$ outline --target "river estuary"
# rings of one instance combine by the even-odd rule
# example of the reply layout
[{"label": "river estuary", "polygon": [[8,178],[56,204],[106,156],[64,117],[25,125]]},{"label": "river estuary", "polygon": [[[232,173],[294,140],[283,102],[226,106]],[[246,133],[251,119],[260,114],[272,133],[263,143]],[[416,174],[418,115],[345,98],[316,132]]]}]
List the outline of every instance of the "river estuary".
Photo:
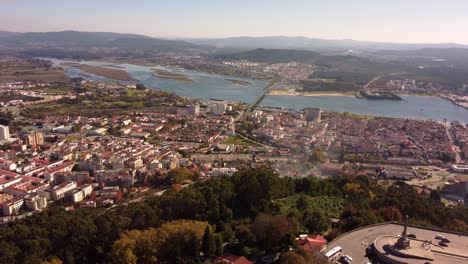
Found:
[{"label": "river estuary", "polygon": [[[267,106],[300,109],[307,107],[318,107],[328,111],[339,112],[347,112],[370,115],[405,118],[442,120],[468,122],[468,109],[455,105],[448,101],[437,97],[425,96],[413,96],[409,95],[403,96],[404,101],[391,101],[358,99],[352,96],[320,96],[316,97],[302,96],[268,95],[261,101],[261,106]],[[186,97],[208,100],[212,98],[241,102],[251,102],[261,94],[267,82],[263,81],[224,76],[176,68],[159,66],[155,67],[148,67],[129,64],[113,64],[106,62],[81,61],[82,64],[107,67],[127,71],[133,78],[137,79],[146,86],[153,89],[162,89]],[[69,77],[83,77],[87,79],[115,82],[117,81],[85,72],[73,67],[62,66]],[[172,72],[189,76],[194,82],[185,82],[155,77],[153,73],[154,69],[167,70]],[[225,79],[234,79],[251,83],[248,85],[240,85]],[[69,61],[54,59],[50,59],[56,66]]]}]

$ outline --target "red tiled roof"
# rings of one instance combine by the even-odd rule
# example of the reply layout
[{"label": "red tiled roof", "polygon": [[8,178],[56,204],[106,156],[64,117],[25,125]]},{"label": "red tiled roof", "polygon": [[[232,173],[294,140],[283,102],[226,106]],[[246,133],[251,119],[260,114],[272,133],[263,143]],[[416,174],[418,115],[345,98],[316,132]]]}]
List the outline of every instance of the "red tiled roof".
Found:
[{"label": "red tiled roof", "polygon": [[301,239],[298,240],[298,246],[305,251],[320,251],[323,246],[326,245],[327,241],[326,239],[319,235],[312,235],[314,236],[309,236],[305,238]]},{"label": "red tiled roof", "polygon": [[0,169],[0,175],[7,175],[5,176],[15,177],[15,178],[21,175],[10,171]]},{"label": "red tiled roof", "polygon": [[215,263],[227,263],[225,262],[232,264],[253,264],[253,262],[249,261],[249,260],[242,256],[237,256],[229,254],[225,254],[225,255],[219,257],[215,259]]}]

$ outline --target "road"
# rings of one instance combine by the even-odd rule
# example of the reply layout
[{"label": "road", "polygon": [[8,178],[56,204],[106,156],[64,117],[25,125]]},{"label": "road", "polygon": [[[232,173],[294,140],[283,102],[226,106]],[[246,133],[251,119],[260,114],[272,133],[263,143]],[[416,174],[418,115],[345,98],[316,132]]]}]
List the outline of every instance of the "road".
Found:
[{"label": "road", "polygon": [[378,80],[383,77],[398,75],[404,74],[404,72],[400,73],[392,73],[384,75],[380,75],[375,77],[365,85],[364,85],[363,89],[366,90],[368,89],[370,85],[371,85]]},{"label": "road", "polygon": [[243,139],[253,143],[261,146],[267,149],[276,149],[275,147],[268,145],[265,144],[261,142],[254,140],[251,139],[246,137],[239,133],[236,133],[237,136],[242,138]]},{"label": "road", "polygon": [[447,135],[449,138],[452,145],[453,146],[454,146],[456,150],[455,154],[456,153],[455,163],[462,163],[462,159],[460,154],[461,152],[460,147],[455,144],[455,137],[451,130],[451,125],[445,123],[443,124],[446,130]]},{"label": "road", "polygon": [[[147,198],[153,196],[162,196],[166,191],[170,189],[170,187],[167,187],[167,188],[155,191],[156,192],[153,192],[150,190],[146,192],[142,193],[143,195],[136,198],[131,199],[126,201],[127,202],[122,203],[123,206],[127,206],[133,203],[136,203],[141,202]],[[106,209],[103,213],[106,211],[109,211],[114,209],[119,206],[114,204],[110,207]],[[182,185],[182,188],[186,188],[195,183],[193,182],[194,183],[190,183]],[[150,194],[147,192],[151,192]]]}]

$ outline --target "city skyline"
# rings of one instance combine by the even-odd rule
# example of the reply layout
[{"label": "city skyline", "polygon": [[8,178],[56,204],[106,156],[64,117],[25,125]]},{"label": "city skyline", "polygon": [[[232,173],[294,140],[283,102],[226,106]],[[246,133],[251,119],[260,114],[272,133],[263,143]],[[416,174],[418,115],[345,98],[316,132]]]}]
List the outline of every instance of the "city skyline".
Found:
[{"label": "city skyline", "polygon": [[463,32],[468,26],[468,18],[463,14],[468,8],[468,2],[452,0],[442,2],[434,0],[427,1],[417,0],[409,2],[400,0],[394,1],[377,1],[359,0],[352,3],[348,1],[334,0],[323,3],[302,0],[282,1],[241,1],[220,3],[214,0],[194,1],[179,0],[168,2],[142,0],[137,3],[121,0],[92,2],[88,0],[72,3],[54,0],[46,0],[39,3],[25,0],[2,0],[0,6],[0,30],[20,32],[37,32],[71,30],[86,31],[101,31],[142,34],[154,37],[175,38],[218,38],[242,36],[300,36],[329,39],[350,39],[368,41],[410,43],[444,43],[453,42],[468,45],[468,36]]}]

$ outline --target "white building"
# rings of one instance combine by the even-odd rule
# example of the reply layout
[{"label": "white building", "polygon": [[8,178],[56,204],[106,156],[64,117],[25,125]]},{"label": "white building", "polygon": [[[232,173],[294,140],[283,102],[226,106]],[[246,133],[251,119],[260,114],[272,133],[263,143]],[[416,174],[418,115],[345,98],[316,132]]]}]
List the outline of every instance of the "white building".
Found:
[{"label": "white building", "polygon": [[212,103],[214,104],[210,104],[208,108],[209,112],[215,115],[221,115],[225,113],[226,109],[226,104],[220,103]]},{"label": "white building", "polygon": [[104,133],[106,133],[108,129],[106,128],[99,128],[88,132],[87,135],[94,136],[101,136],[106,134]]},{"label": "white building", "polygon": [[12,199],[11,200],[4,203],[3,204],[3,213],[5,216],[9,216],[18,213],[18,212],[23,205],[24,204],[24,200],[23,197],[19,196]]},{"label": "white building", "polygon": [[92,185],[88,184],[85,184],[72,191],[67,194],[67,196],[71,198],[71,200],[75,203],[83,201],[84,199],[90,195],[93,190],[93,189]]},{"label": "white building", "polygon": [[7,126],[0,125],[0,141],[5,141],[10,139],[9,127]]},{"label": "white building", "polygon": [[319,108],[306,108],[305,111],[305,120],[309,122],[320,122],[321,118],[321,109]]},{"label": "white building", "polygon": [[460,164],[456,165],[458,164],[454,164],[452,165],[451,166],[451,170],[454,172],[460,173],[464,173],[468,174],[468,165]]},{"label": "white building", "polygon": [[42,209],[47,207],[47,198],[38,194],[31,194],[25,197],[25,201],[26,207],[30,210],[37,211],[42,210]]},{"label": "white building", "polygon": [[194,116],[198,115],[200,110],[200,106],[197,104],[193,105],[188,105],[182,108],[182,107],[177,108],[177,114],[183,116]]},{"label": "white building", "polygon": [[64,198],[66,193],[76,188],[77,187],[77,183],[74,181],[70,182],[66,182],[56,186],[52,188],[51,193],[51,198],[54,200],[59,200]]},{"label": "white building", "polygon": [[131,119],[127,119],[127,120],[122,121],[123,126],[127,126],[133,121]]},{"label": "white building", "polygon": [[227,176],[231,176],[238,171],[236,168],[231,168],[223,167],[221,168],[213,168],[213,170],[209,172],[209,175],[213,177]]},{"label": "white building", "polygon": [[64,134],[68,134],[72,133],[73,129],[73,126],[58,126],[60,127],[53,128],[52,131],[56,133]]}]

